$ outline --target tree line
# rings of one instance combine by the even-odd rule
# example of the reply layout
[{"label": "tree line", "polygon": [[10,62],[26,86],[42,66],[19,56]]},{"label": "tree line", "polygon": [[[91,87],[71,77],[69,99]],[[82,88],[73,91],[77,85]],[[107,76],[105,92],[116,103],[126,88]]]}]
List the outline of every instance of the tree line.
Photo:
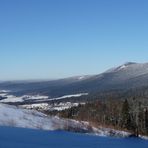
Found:
[{"label": "tree line", "polygon": [[128,131],[132,133],[133,133],[133,135],[137,136],[140,134],[144,135],[148,135],[148,110],[147,101],[138,101],[140,100],[135,98],[122,100],[113,99],[109,98],[110,99],[91,101],[93,102],[87,102],[86,104],[77,106],[78,107],[73,107],[64,111],[56,112],[57,115],[61,117],[72,119],[87,121],[94,125],[95,126],[99,126],[110,127],[115,129]]}]

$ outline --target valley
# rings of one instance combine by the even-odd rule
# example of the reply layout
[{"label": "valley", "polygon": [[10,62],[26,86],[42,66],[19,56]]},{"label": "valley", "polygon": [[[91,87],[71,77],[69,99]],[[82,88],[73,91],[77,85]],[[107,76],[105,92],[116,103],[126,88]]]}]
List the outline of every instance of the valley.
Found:
[{"label": "valley", "polygon": [[[0,102],[6,104],[12,105],[20,108],[34,111],[38,111],[48,116],[57,116],[65,120],[74,120],[79,122],[83,121],[91,124],[90,127],[98,128],[99,130],[100,127],[122,131],[122,130],[131,133],[131,135],[138,136],[142,135],[144,136],[148,135],[148,87],[147,83],[148,77],[148,64],[146,63],[142,64],[138,63],[129,62],[122,65],[108,70],[103,73],[97,75],[85,76],[81,76],[62,79],[57,80],[30,82],[26,81],[0,82]],[[78,131],[77,128],[70,128],[74,131]],[[93,130],[88,132],[94,132]]]}]

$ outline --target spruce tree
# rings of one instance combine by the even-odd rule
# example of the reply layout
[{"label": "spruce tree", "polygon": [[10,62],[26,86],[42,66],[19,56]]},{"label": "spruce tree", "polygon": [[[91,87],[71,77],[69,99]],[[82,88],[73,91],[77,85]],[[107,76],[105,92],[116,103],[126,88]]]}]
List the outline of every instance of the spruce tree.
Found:
[{"label": "spruce tree", "polygon": [[148,109],[145,109],[145,131],[148,136]]},{"label": "spruce tree", "polygon": [[131,120],[130,109],[129,104],[127,99],[126,99],[123,104],[122,108],[121,119],[121,127],[127,129],[127,130],[131,130],[132,128],[132,124]]}]

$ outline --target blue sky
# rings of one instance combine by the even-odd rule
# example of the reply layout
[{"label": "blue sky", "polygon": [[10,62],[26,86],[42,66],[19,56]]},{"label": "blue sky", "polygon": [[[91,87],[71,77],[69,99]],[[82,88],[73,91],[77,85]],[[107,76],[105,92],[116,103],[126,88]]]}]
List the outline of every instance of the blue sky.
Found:
[{"label": "blue sky", "polygon": [[107,69],[121,64],[128,61],[143,62],[148,62],[148,4],[148,0],[0,0],[0,70],[1,68],[0,76],[0,80],[41,79],[45,79],[65,77],[87,74],[95,74],[103,72]]}]

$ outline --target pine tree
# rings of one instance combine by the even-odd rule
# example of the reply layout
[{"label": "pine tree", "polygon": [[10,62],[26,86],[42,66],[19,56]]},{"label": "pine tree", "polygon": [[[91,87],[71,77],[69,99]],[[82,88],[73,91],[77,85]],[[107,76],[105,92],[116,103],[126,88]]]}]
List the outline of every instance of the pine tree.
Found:
[{"label": "pine tree", "polygon": [[145,109],[145,131],[148,136],[148,109]]},{"label": "pine tree", "polygon": [[126,99],[123,104],[122,108],[121,117],[121,127],[129,130],[132,130],[132,124],[130,110],[129,104],[127,99]]}]

